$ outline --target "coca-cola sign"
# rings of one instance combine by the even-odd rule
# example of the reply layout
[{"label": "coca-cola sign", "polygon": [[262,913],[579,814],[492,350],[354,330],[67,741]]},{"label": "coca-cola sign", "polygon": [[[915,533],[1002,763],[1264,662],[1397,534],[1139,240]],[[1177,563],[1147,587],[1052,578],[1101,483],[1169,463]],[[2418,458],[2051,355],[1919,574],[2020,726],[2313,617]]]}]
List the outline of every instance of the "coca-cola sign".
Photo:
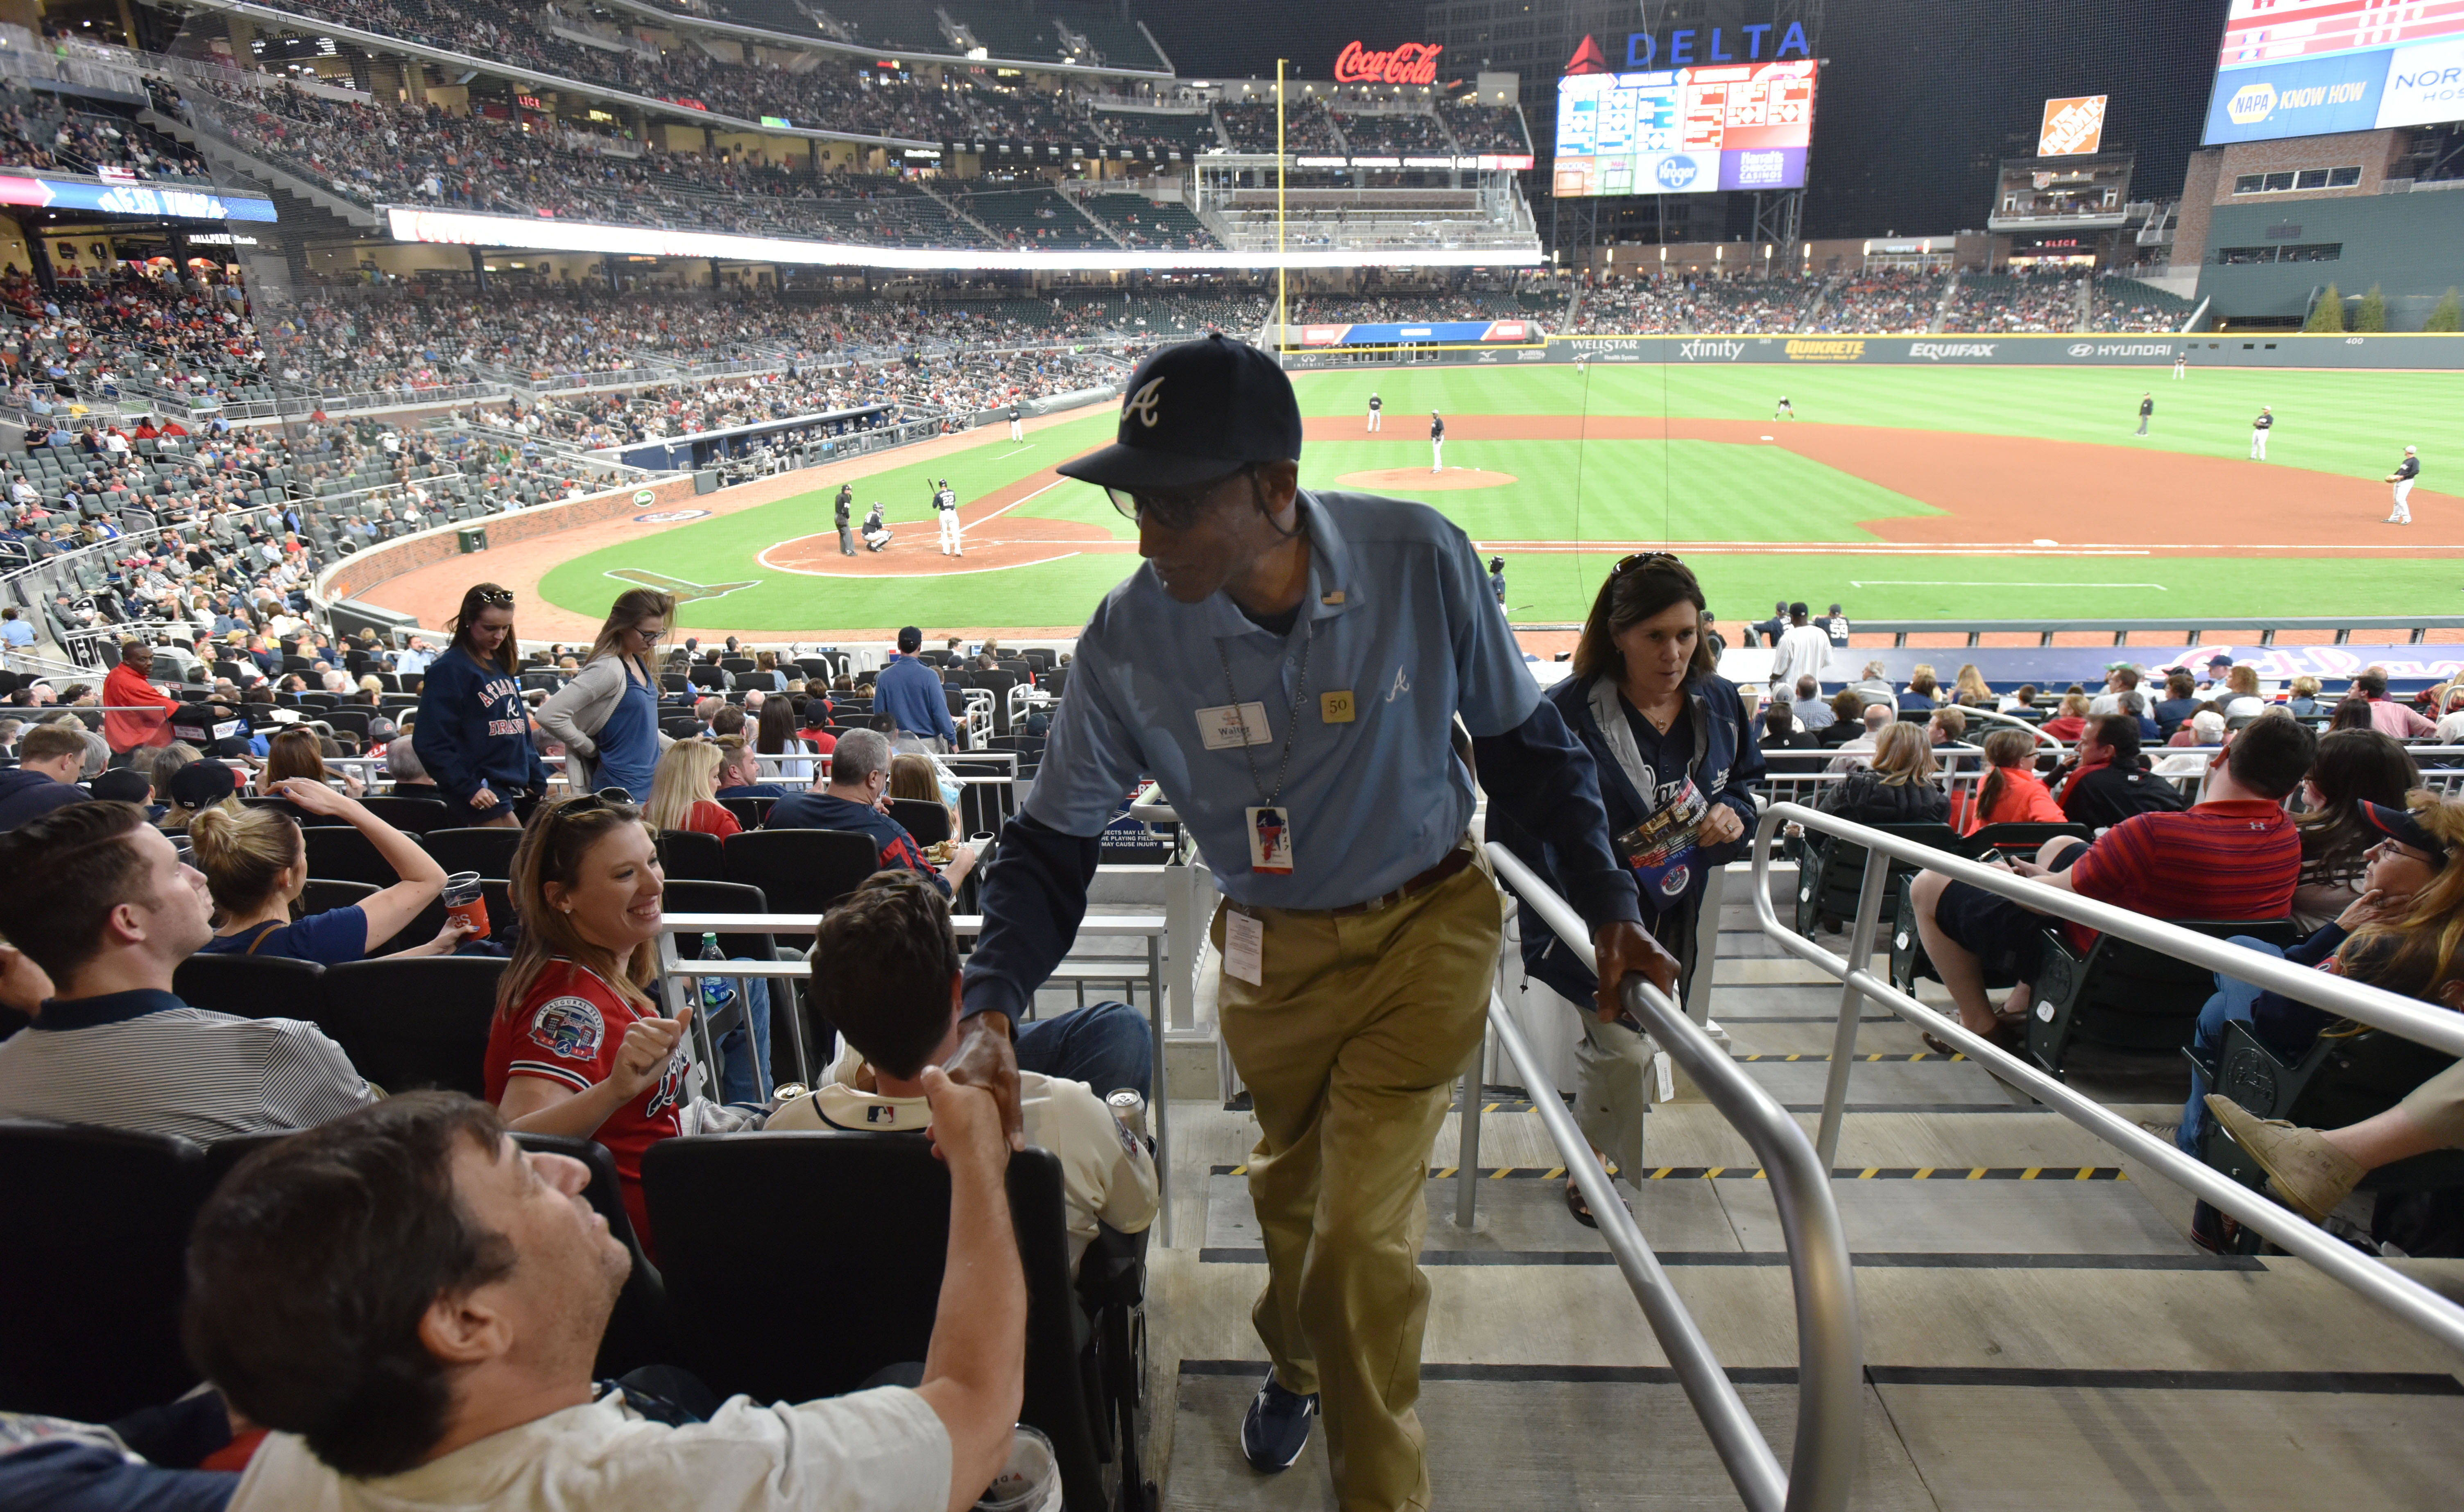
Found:
[{"label": "coca-cola sign", "polygon": [[1429,85],[1436,83],[1437,66],[1442,44],[1403,43],[1391,51],[1375,52],[1365,50],[1357,39],[1343,47],[1334,65],[1334,80],[1340,83],[1357,82]]}]

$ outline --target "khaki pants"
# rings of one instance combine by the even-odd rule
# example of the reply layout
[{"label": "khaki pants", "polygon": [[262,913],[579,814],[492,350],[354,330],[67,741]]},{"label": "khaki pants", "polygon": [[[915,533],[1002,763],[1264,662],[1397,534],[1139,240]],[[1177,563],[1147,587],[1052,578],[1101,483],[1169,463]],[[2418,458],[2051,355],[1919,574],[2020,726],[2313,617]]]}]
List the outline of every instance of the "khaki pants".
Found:
[{"label": "khaki pants", "polygon": [[[1222,976],[1219,1000],[1221,1032],[1252,1097],[1262,1133],[1249,1163],[1249,1186],[1267,1252],[1268,1280],[1252,1319],[1286,1389],[1321,1394],[1337,1502],[1344,1512],[1389,1512],[1430,1503],[1423,1434],[1416,1414],[1420,1345],[1430,1287],[1415,1262],[1425,1228],[1425,1166],[1454,1082],[1482,1042],[1501,931],[1500,895],[1483,857],[1432,889],[1376,912],[1343,917],[1264,909],[1263,986]],[[1220,950],[1225,925],[1220,909],[1211,932]]]}]

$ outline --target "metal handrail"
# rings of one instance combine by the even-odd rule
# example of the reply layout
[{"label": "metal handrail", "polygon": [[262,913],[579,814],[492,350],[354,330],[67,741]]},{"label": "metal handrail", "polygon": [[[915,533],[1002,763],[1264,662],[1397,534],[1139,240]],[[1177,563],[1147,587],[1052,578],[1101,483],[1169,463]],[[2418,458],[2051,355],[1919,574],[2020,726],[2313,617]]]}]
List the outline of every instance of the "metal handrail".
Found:
[{"label": "metal handrail", "polygon": [[[1749,1512],[1812,1512],[1846,1508],[1861,1452],[1863,1367],[1852,1263],[1827,1171],[1793,1119],[1674,1001],[1636,974],[1625,980],[1624,1004],[1752,1148],[1772,1191],[1791,1262],[1799,1352],[1798,1397],[1793,1472],[1784,1472],[1668,1280],[1509,1014],[1493,1014],[1490,1021],[1578,1187]],[[1589,968],[1595,965],[1589,928],[1561,897],[1501,844],[1485,847],[1499,873],[1528,911],[1551,927]]]},{"label": "metal handrail", "polygon": [[[1798,805],[1782,802],[1762,815],[1753,838],[1754,908],[1764,934],[1843,984],[1842,1004],[1821,1125],[1825,1141],[1837,1138],[1861,1001],[1876,1001],[1958,1049],[1999,1080],[2014,1086],[2356,1291],[2458,1350],[2464,1350],[2464,1308],[2120,1116],[1872,973],[1871,951],[1889,861],[1895,859],[2020,902],[2034,910],[2079,924],[2452,1054],[2464,1055],[2464,1016],[2253,951]],[[1855,961],[1835,955],[1782,923],[1771,902],[1769,876],[1774,833],[1789,822],[1865,846],[1867,862],[1852,945]]]}]

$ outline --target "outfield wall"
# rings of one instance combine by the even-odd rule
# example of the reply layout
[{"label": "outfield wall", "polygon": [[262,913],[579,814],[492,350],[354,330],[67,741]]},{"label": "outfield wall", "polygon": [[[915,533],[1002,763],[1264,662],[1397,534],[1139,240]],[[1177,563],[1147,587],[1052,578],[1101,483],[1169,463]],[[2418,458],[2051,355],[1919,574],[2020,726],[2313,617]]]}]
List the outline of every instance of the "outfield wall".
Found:
[{"label": "outfield wall", "polygon": [[1500,349],[1494,345],[1286,351],[1285,365],[1292,370],[1335,369],[1352,366],[1488,365],[1574,362],[1703,365],[1759,363],[1780,366],[1901,365],[1959,366],[2167,367],[2185,355],[2193,366],[2406,370],[2464,368],[2464,334],[2307,335],[2297,333],[2200,332],[2119,335],[1945,335],[1549,336],[1543,344]]}]

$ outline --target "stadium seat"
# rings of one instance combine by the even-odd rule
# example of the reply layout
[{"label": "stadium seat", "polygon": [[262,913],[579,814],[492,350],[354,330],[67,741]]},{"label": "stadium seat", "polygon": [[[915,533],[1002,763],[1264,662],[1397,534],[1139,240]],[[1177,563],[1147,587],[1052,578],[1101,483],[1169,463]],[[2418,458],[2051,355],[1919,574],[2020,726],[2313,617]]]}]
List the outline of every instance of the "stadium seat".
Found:
[{"label": "stadium seat", "polygon": [[880,866],[878,848],[869,835],[806,828],[744,832],[727,838],[723,844],[725,880],[760,887],[775,912],[818,914],[838,904]]},{"label": "stadium seat", "polygon": [[888,805],[889,815],[903,825],[920,845],[930,846],[952,838],[952,820],[948,807],[938,801],[918,800],[891,799]]},{"label": "stadium seat", "polygon": [[[1811,830],[1793,844],[1797,852],[1798,873],[1794,926],[1798,933],[1810,936],[1821,930],[1837,929],[1855,917],[1867,852],[1862,845]],[[1868,827],[1955,855],[1972,856],[1976,849],[1945,823],[1885,823]],[[1894,859],[1885,888],[1898,888],[1901,880],[1916,868]]]},{"label": "stadium seat", "polygon": [[[643,1173],[683,1363],[721,1394],[743,1391],[759,1401],[800,1400],[847,1392],[886,1366],[923,1361],[936,1310],[947,1241],[949,1177],[924,1140],[908,1135],[825,1131],[661,1140],[644,1153]],[[1105,1401],[1094,1349],[1070,1273],[1060,1162],[1048,1151],[1031,1148],[1009,1162],[1007,1188],[1028,1294],[1025,1390],[1019,1420],[1046,1434],[1060,1458],[1067,1507],[1091,1509],[1112,1507],[1120,1464],[1137,1465],[1134,1432],[1117,1442],[1108,1424],[1109,1409],[1135,1406]],[[867,1241],[847,1242],[848,1224],[858,1224]],[[1135,1483],[1126,1504],[1148,1504]]]},{"label": "stadium seat", "polygon": [[661,831],[657,841],[657,849],[663,872],[671,882],[680,880],[727,881],[722,843],[717,837],[694,831],[670,829]]},{"label": "stadium seat", "polygon": [[401,878],[368,837],[354,827],[314,826],[301,831],[309,875],[314,878],[365,883],[381,887],[391,886]]},{"label": "stadium seat", "polygon": [[760,828],[761,823],[778,800],[765,797],[741,797],[718,800],[746,830]]},{"label": "stadium seat", "polygon": [[455,822],[451,809],[442,800],[408,796],[369,796],[360,800],[371,813],[400,830],[423,836],[431,830],[451,827]]},{"label": "stadium seat", "polygon": [[[2027,1025],[2027,1053],[2049,1074],[2061,1077],[2064,1057],[2075,1040],[2126,1051],[2169,1052],[2189,1045],[2197,1014],[2213,989],[2212,972],[2110,934],[2099,934],[2083,955],[2074,951],[2062,928],[2049,923],[2034,982]],[[2305,934],[2288,919],[2248,921],[2170,920],[2177,927],[2221,939],[2241,934],[2285,947],[2299,942]]]},{"label": "stadium seat", "polygon": [[512,1136],[525,1151],[558,1154],[583,1162],[591,1171],[583,1195],[627,1253],[631,1265],[603,1335],[592,1374],[599,1379],[610,1379],[644,1366],[668,1363],[675,1357],[662,1274],[642,1249],[623,1201],[621,1182],[611,1152],[592,1139],[516,1130]]},{"label": "stadium seat", "polygon": [[367,960],[329,969],[322,978],[324,1008],[319,1019],[363,1077],[389,1093],[432,1085],[484,1097],[484,1063],[497,983],[508,962],[500,956],[446,956]]},{"label": "stadium seat", "polygon": [[423,835],[423,843],[432,858],[449,873],[475,872],[484,878],[510,878],[514,854],[523,831],[498,826],[433,828]]},{"label": "stadium seat", "polygon": [[174,974],[172,991],[183,1002],[199,1009],[251,1019],[286,1018],[314,1021],[321,1007],[321,978],[324,968],[317,962],[261,954],[197,953],[183,961]]}]

